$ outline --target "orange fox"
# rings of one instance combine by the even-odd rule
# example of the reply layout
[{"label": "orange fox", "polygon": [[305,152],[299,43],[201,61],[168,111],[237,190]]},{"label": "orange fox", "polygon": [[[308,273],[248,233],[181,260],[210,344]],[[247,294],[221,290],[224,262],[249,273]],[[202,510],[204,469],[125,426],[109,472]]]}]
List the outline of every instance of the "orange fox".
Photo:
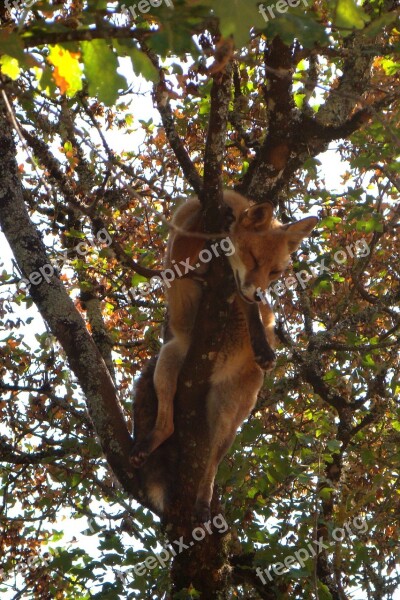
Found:
[{"label": "orange fox", "polygon": [[[269,203],[253,205],[244,197],[232,191],[225,191],[224,200],[232,215],[229,236],[233,251],[228,257],[236,281],[236,291],[232,300],[232,310],[222,346],[214,364],[207,399],[207,414],[210,444],[209,454],[204,473],[198,488],[195,510],[196,517],[201,523],[208,520],[214,481],[219,464],[233,442],[238,428],[247,417],[254,406],[263,381],[263,371],[274,367],[274,318],[271,309],[264,299],[261,304],[260,290],[266,290],[270,282],[278,278],[287,267],[291,254],[318,223],[317,217],[309,217],[296,222],[284,225],[273,218],[273,206]],[[192,340],[192,333],[202,294],[202,287],[194,277],[175,278],[166,289],[169,317],[169,328],[173,336],[162,348],[155,367],[154,384],[158,401],[158,410],[155,425],[149,434],[134,446],[131,463],[136,467],[141,467],[153,451],[173,434],[174,428],[173,409],[178,377]],[[189,200],[176,211],[172,222],[176,227],[172,231],[168,242],[165,266],[170,269],[179,262],[195,265],[199,263],[199,257],[206,241],[189,235],[191,231],[201,231],[201,205],[197,198]],[[196,270],[205,273],[208,266],[204,265]]]}]

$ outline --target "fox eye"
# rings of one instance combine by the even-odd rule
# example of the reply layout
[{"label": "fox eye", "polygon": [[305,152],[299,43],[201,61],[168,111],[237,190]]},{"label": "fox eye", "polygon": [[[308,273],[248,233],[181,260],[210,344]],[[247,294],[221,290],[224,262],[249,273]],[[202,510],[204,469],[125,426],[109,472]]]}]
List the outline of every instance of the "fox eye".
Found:
[{"label": "fox eye", "polygon": [[270,272],[270,276],[275,276],[280,275],[281,271],[282,270],[273,270],[271,271]]}]

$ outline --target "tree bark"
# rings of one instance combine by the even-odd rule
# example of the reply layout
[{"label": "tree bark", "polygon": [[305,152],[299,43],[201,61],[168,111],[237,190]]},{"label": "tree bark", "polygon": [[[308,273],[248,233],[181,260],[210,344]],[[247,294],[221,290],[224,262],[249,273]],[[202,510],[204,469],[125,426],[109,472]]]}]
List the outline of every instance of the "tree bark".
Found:
[{"label": "tree bark", "polygon": [[[127,492],[139,498],[139,491],[137,472],[129,464],[129,453],[132,446],[132,440],[125,421],[113,382],[101,355],[86,327],[82,318],[55,272],[49,279],[48,284],[42,276],[38,285],[31,285],[29,292],[39,311],[65,352],[71,368],[77,378],[86,397],[89,412],[106,458],[112,470]],[[13,137],[13,130],[4,101],[0,96],[0,224],[23,275],[27,279],[35,273],[39,273],[33,281],[38,281],[40,273],[49,272],[48,268],[51,264],[39,232],[30,219],[23,197],[16,159],[16,149]]]}]

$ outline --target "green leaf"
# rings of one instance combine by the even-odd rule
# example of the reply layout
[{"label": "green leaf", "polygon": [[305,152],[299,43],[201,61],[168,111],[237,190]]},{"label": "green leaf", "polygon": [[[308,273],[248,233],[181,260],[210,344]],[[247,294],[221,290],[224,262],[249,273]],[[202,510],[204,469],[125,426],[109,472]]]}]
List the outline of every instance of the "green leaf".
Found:
[{"label": "green leaf", "polygon": [[322,228],[326,228],[332,230],[336,229],[336,225],[342,221],[341,217],[329,216],[322,219],[319,225]]},{"label": "green leaf", "polygon": [[145,277],[136,273],[132,276],[131,281],[131,286],[136,287],[138,284],[143,283],[148,281],[148,278]]},{"label": "green leaf", "polygon": [[395,22],[398,17],[394,10],[393,12],[389,13],[385,13],[381,14],[378,18],[374,20],[364,29],[363,33],[368,37],[375,38],[379,32],[380,33],[383,28]]},{"label": "green leaf", "polygon": [[374,367],[376,366],[371,354],[366,354],[366,355],[362,357],[361,361],[362,361],[363,366],[368,367]]},{"label": "green leaf", "polygon": [[82,42],[81,46],[83,54],[84,66],[85,75],[88,81],[89,87],[89,94],[94,97],[98,96],[99,100],[110,106],[115,103],[119,95],[120,90],[127,90],[127,83],[125,78],[117,73],[118,61],[116,54],[112,51],[104,40],[94,40],[89,42]]},{"label": "green leaf", "polygon": [[319,600],[332,600],[332,596],[330,592],[328,587],[320,581],[318,583]]},{"label": "green leaf", "polygon": [[164,20],[163,23],[163,27],[149,39],[149,46],[155,51],[163,57],[165,57],[170,53],[171,53],[177,56],[182,56],[189,52],[193,56],[199,55],[199,52],[193,41],[193,36],[190,28],[190,24],[175,19],[174,23]]},{"label": "green leaf", "polygon": [[386,75],[392,76],[396,74],[400,69],[400,63],[394,61],[390,59],[382,59],[381,65]]},{"label": "green leaf", "polygon": [[340,450],[341,446],[341,442],[335,439],[330,439],[332,440],[328,440],[327,444],[327,448],[332,452],[334,453],[338,453]]},{"label": "green leaf", "polygon": [[365,544],[358,542],[355,546],[357,550],[356,551],[356,555],[354,559],[354,565],[353,565],[355,569],[359,569],[359,568],[363,562],[368,560],[368,549]]},{"label": "green leaf", "polygon": [[383,224],[381,221],[381,215],[374,215],[367,220],[363,220],[357,221],[356,226],[356,230],[368,233],[375,232],[373,231],[382,232],[383,230]]},{"label": "green leaf", "polygon": [[24,48],[23,43],[19,35],[15,33],[10,33],[9,29],[5,29],[0,32],[0,54],[6,54],[13,57],[17,58],[20,62],[24,60]]},{"label": "green leaf", "polygon": [[258,6],[259,3],[254,0],[220,0],[216,2],[213,0],[211,4],[213,10],[220,20],[220,25],[222,36],[227,37],[233,34],[237,47],[243,47],[249,40],[250,29],[254,27],[261,28],[266,24],[260,13]]},{"label": "green leaf", "polygon": [[157,70],[151,62],[149,58],[142,52],[135,48],[134,47],[130,53],[130,57],[132,62],[133,69],[136,75],[142,75],[145,79],[149,81],[156,82],[159,80],[159,75]]},{"label": "green leaf", "polygon": [[298,39],[301,44],[308,48],[312,47],[317,43],[322,45],[328,43],[328,35],[326,29],[322,24],[315,22],[304,10],[303,4],[308,6],[308,2],[304,0],[298,9],[294,8],[282,15],[277,14],[275,18],[268,23],[265,29],[268,39],[278,34],[286,44],[292,44],[294,38]]},{"label": "green leaf", "polygon": [[[65,232],[65,236],[67,237],[71,237],[81,239],[83,240],[87,238],[86,237],[84,233],[73,228],[72,228]],[[68,141],[64,146],[65,150],[67,151],[72,148],[72,144]]]},{"label": "green leaf", "polygon": [[130,40],[113,40],[113,44],[119,56],[126,56],[130,57],[135,75],[142,75],[147,81],[157,82],[159,79],[158,71],[151,61],[148,56],[136,48],[135,44]]},{"label": "green leaf", "polygon": [[335,17],[334,23],[337,27],[351,30],[355,28],[361,29],[369,22],[370,18],[361,7],[356,4],[355,0],[337,0],[336,4]]},{"label": "green leaf", "polygon": [[304,103],[304,99],[306,96],[306,94],[302,93],[295,93],[294,96],[294,100],[297,107],[301,109],[302,108]]}]

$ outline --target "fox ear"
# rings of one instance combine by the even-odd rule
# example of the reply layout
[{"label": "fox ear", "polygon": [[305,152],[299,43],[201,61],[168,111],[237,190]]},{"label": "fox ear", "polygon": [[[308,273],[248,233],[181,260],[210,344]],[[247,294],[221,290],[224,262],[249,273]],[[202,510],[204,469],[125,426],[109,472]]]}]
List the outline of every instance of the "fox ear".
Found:
[{"label": "fox ear", "polygon": [[256,229],[263,228],[267,228],[270,224],[273,217],[273,211],[274,209],[271,203],[267,202],[266,203],[253,205],[242,212],[239,218],[239,222],[243,227]]},{"label": "fox ear", "polygon": [[304,238],[308,236],[315,227],[320,220],[316,217],[307,217],[303,219],[294,223],[288,224],[283,227],[286,231],[286,236],[288,240],[289,249],[292,252],[298,248],[301,242]]}]

